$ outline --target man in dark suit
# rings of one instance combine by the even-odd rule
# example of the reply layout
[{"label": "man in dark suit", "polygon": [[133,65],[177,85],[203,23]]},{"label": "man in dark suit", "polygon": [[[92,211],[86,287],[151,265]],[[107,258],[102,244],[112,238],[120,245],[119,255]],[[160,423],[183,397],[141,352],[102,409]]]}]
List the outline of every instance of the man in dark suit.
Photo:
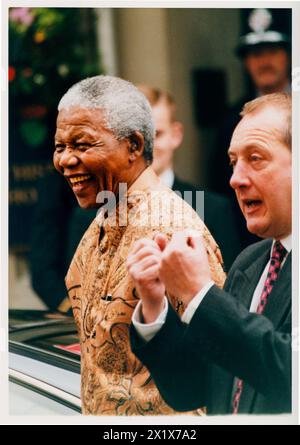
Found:
[{"label": "man in dark suit", "polygon": [[[235,190],[239,204],[247,222],[248,231],[266,239],[246,248],[235,261],[229,273],[223,290],[219,289],[210,279],[209,259],[200,238],[190,234],[178,233],[169,244],[163,236],[158,235],[154,241],[140,240],[128,258],[128,267],[142,301],[135,309],[131,331],[132,350],[150,371],[163,397],[174,408],[184,411],[200,405],[206,406],[208,414],[252,413],[257,414],[291,413],[291,97],[284,93],[276,93],[259,98],[245,105],[240,122],[234,131],[229,150],[229,155],[233,169],[231,185]],[[181,318],[170,307],[164,294],[166,284],[172,293],[180,297],[186,309]]]},{"label": "man in dark suit", "polygon": [[148,99],[152,108],[156,131],[154,142],[152,166],[155,172],[167,186],[180,193],[180,196],[189,203],[204,221],[220,248],[223,258],[225,269],[228,271],[236,257],[242,249],[237,222],[234,216],[232,206],[228,198],[220,194],[205,190],[203,200],[197,200],[197,192],[202,191],[190,183],[179,179],[175,174],[173,168],[173,160],[175,151],[179,148],[182,142],[184,134],[183,124],[176,119],[176,105],[174,99],[168,92],[145,85],[139,85],[138,87]]},{"label": "man in dark suit", "polygon": [[247,24],[244,23],[245,30],[239,40],[236,53],[243,64],[250,89],[236,103],[229,107],[217,131],[215,149],[210,163],[213,167],[211,179],[211,186],[214,191],[224,193],[230,200],[233,206],[234,215],[238,222],[240,239],[244,248],[253,243],[260,240],[250,233],[247,229],[232,189],[229,185],[231,170],[228,160],[227,152],[233,132],[240,119],[240,111],[244,103],[263,95],[278,92],[286,92],[290,93],[291,89],[290,67],[291,63],[291,50],[289,30],[291,26],[291,10],[286,9],[282,10],[258,8],[243,11],[244,18],[247,18]]}]

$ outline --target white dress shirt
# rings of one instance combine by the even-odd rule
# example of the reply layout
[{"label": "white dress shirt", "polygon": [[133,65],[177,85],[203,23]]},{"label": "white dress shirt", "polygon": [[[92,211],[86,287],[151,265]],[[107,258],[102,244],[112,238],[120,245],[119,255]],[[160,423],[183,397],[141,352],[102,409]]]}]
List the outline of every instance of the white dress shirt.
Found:
[{"label": "white dress shirt", "polygon": [[175,178],[175,174],[173,170],[170,168],[169,168],[160,175],[159,176],[160,180],[167,186],[172,189],[174,182]]},{"label": "white dress shirt", "polygon": [[[168,301],[165,296],[165,303],[163,311],[162,311],[154,322],[147,324],[143,323],[141,311],[142,305],[142,301],[139,301],[132,315],[132,321],[139,335],[147,342],[151,340],[161,328],[165,322],[168,310]],[[190,302],[187,307],[181,318],[183,322],[188,324],[191,320],[196,310],[209,290],[215,283],[211,281],[202,288]],[[271,247],[270,254],[270,258],[259,280],[253,295],[250,307],[250,312],[256,312],[257,307],[261,296],[271,260],[271,254],[275,240],[274,240]],[[289,236],[280,240],[289,254],[292,247],[292,235]],[[286,256],[281,265],[281,268],[286,260]]]}]

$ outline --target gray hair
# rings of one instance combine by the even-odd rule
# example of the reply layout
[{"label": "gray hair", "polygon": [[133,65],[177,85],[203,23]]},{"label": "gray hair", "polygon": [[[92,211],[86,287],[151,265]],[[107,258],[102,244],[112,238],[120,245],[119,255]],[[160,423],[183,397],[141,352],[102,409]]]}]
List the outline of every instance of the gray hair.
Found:
[{"label": "gray hair", "polygon": [[74,106],[84,108],[99,108],[104,111],[105,121],[105,127],[113,132],[116,138],[120,140],[129,137],[136,131],[142,133],[144,137],[144,148],[143,157],[148,161],[152,161],[153,143],[155,132],[154,124],[151,107],[148,101],[142,93],[131,83],[120,78],[104,75],[100,75],[91,78],[87,78],[73,85],[65,94],[61,99],[58,106],[58,110],[67,109]]},{"label": "gray hair", "polygon": [[291,151],[292,147],[292,98],[290,94],[283,92],[278,92],[261,96],[250,101],[244,104],[242,111],[240,113],[241,118],[248,114],[253,113],[269,105],[274,107],[278,110],[284,110],[286,113],[286,121],[284,122],[284,126],[282,130],[282,140],[287,146]]}]

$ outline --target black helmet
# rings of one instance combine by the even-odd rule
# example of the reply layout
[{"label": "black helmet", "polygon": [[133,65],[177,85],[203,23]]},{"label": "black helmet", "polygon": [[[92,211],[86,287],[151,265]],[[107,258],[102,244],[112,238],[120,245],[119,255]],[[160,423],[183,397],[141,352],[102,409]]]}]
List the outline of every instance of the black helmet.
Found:
[{"label": "black helmet", "polygon": [[289,10],[272,10],[259,8],[261,9],[254,9],[243,12],[247,15],[247,25],[246,27],[248,32],[240,37],[238,46],[236,52],[238,56],[243,57],[250,51],[266,46],[284,47],[288,51],[290,50],[291,40],[289,35],[289,31],[291,24],[291,15]]}]

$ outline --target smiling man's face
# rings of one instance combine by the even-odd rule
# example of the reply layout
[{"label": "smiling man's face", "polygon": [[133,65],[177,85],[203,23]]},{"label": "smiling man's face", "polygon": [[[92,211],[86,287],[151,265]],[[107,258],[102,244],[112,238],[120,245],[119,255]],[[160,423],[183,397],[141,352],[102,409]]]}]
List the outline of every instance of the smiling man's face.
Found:
[{"label": "smiling man's face", "polygon": [[105,190],[118,194],[118,186],[120,182],[126,182],[129,187],[134,178],[130,161],[129,142],[126,138],[120,142],[109,129],[105,128],[104,114],[100,109],[86,109],[78,107],[74,107],[59,111],[57,121],[57,130],[55,136],[54,166],[68,181],[81,207],[86,208],[97,207],[96,198],[98,193]]},{"label": "smiling man's face", "polygon": [[262,109],[244,116],[234,131],[228,153],[233,167],[233,173],[229,184],[234,188],[241,209],[246,219],[248,231],[264,238],[271,237],[277,239],[285,237],[291,233],[291,180],[292,176],[291,165],[291,151],[284,141],[283,135],[286,127],[287,116],[285,111],[266,104]]}]

